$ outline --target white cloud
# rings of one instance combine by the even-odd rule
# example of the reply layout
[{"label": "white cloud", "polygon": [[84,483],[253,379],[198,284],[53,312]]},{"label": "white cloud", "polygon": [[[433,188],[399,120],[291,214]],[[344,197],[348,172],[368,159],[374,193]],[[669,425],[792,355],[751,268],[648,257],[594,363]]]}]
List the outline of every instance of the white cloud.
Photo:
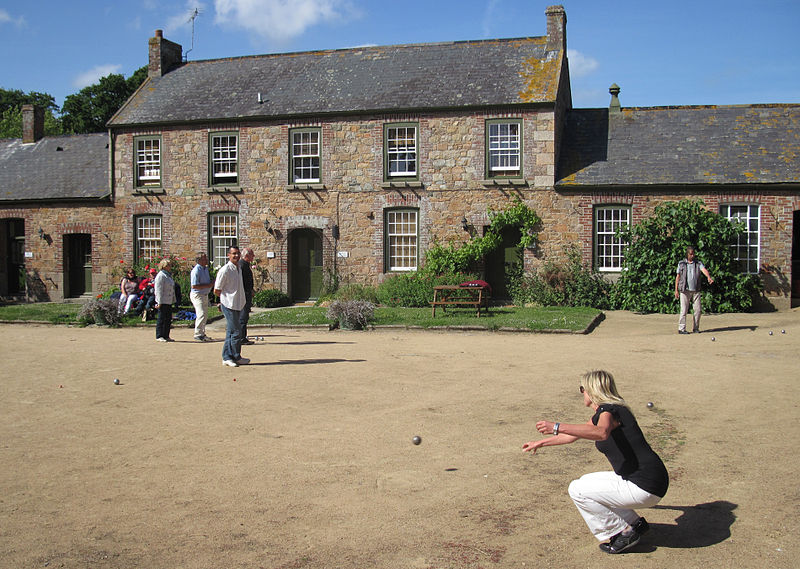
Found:
[{"label": "white cloud", "polygon": [[104,65],[99,65],[80,74],[73,79],[72,83],[73,87],[80,89],[96,83],[103,77],[113,73],[119,73],[122,67],[120,64],[106,64]]},{"label": "white cloud", "polygon": [[10,15],[6,10],[0,9],[0,24],[10,23],[18,27],[23,27],[25,24],[25,17],[21,16],[15,18]]},{"label": "white cloud", "polygon": [[195,0],[187,0],[185,7],[182,11],[168,18],[166,23],[163,28],[166,34],[170,34],[181,28],[191,29],[191,18],[196,9],[199,15],[205,13],[205,5],[202,3]]},{"label": "white cloud", "polygon": [[589,74],[595,71],[599,66],[599,62],[593,58],[585,55],[576,50],[568,49],[567,51],[567,55],[569,62],[570,78],[576,78],[581,77]]},{"label": "white cloud", "polygon": [[302,34],[306,29],[324,21],[334,21],[344,17],[344,13],[349,10],[349,3],[345,0],[215,0],[216,16],[215,20],[218,24],[241,28],[263,38],[275,41],[285,41]]}]

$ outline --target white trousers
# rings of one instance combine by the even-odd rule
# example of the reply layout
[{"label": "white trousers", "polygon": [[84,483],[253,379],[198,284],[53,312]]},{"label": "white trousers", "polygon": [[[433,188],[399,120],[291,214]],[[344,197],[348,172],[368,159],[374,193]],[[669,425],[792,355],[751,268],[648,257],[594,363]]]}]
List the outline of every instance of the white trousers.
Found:
[{"label": "white trousers", "polygon": [[701,292],[697,291],[686,291],[680,293],[680,313],[678,327],[679,331],[686,330],[686,318],[690,304],[691,304],[693,313],[693,331],[698,331],[700,328],[700,318],[702,313],[701,300]]},{"label": "white trousers", "polygon": [[209,299],[208,294],[199,294],[194,291],[190,291],[190,299],[195,309],[196,315],[194,337],[199,338],[205,336],[205,331],[207,320],[207,314],[209,307]]},{"label": "white trousers", "polygon": [[646,508],[654,506],[661,500],[659,496],[646,492],[633,483],[625,480],[613,472],[588,473],[577,480],[572,481],[569,487],[569,494],[594,536],[600,541],[605,541],[637,522],[639,515],[632,509],[635,507]]}]

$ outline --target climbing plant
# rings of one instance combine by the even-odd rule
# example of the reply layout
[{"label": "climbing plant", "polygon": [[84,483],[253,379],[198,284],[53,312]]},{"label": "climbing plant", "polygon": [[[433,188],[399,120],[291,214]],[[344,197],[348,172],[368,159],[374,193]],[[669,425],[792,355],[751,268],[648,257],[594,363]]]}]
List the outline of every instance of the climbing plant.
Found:
[{"label": "climbing plant", "polygon": [[469,270],[470,266],[498,248],[502,243],[502,230],[507,227],[517,227],[520,231],[521,236],[518,246],[523,247],[529,247],[535,243],[538,236],[536,229],[541,220],[538,215],[517,197],[514,204],[501,211],[487,210],[490,223],[483,236],[473,235],[471,239],[463,244],[451,243],[447,245],[436,244],[427,251],[422,272],[434,274],[465,272]]}]

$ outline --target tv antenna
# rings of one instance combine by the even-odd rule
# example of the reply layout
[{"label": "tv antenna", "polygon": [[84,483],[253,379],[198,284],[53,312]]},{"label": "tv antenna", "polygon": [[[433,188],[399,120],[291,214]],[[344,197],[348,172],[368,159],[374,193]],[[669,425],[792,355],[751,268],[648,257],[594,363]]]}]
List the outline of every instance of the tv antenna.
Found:
[{"label": "tv antenna", "polygon": [[194,47],[195,27],[195,20],[201,13],[198,7],[195,7],[188,20],[187,19],[187,23],[191,23],[192,27],[192,38],[191,47],[184,55],[184,61],[188,60],[188,54],[192,51]]}]

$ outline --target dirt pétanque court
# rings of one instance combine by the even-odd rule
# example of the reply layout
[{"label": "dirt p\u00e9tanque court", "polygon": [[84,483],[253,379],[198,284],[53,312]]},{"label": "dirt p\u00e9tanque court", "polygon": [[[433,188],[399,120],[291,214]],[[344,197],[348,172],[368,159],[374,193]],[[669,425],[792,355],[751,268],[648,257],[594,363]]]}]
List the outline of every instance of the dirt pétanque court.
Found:
[{"label": "dirt p\u00e9tanque court", "polygon": [[[655,568],[796,567],[800,553],[800,508],[799,459],[800,311],[763,314],[704,315],[702,334],[678,336],[675,316],[612,312],[588,335],[397,330],[358,332],[282,329],[251,329],[264,338],[242,352],[253,364],[232,369],[221,366],[221,343],[195,343],[190,328],[173,329],[174,343],[155,343],[153,330],[0,325],[2,372],[0,391],[0,568],[390,568],[651,567]],[[611,370],[650,441],[666,461],[672,478],[669,492],[657,508],[642,511],[653,527],[633,552],[613,558],[602,553],[566,493],[570,480],[609,465],[588,441],[543,449],[535,456],[520,451],[523,442],[539,437],[533,425],[538,418],[582,423],[590,418],[578,391],[579,374],[594,367]],[[221,322],[211,334],[221,339]]]}]

